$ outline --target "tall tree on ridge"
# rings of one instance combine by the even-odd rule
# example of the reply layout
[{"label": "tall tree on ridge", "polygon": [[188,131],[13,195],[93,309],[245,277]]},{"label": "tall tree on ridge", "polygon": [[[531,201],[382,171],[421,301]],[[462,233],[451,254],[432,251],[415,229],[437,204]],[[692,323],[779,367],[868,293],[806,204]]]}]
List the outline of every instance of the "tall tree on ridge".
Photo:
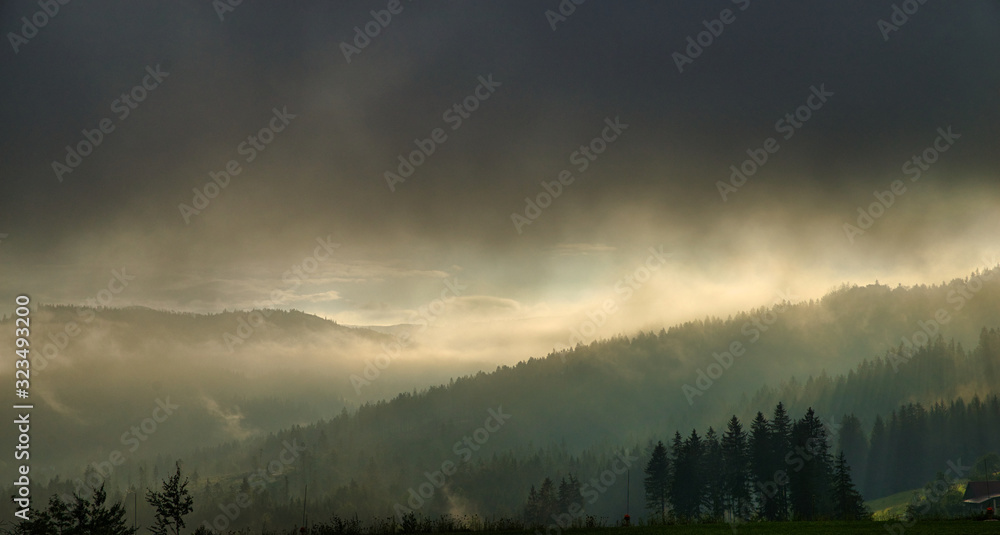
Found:
[{"label": "tall tree on ridge", "polygon": [[666,522],[670,484],[670,468],[665,445],[660,440],[653,450],[649,461],[645,469],[646,476],[644,482],[645,487],[646,507],[662,522]]},{"label": "tall tree on ridge", "polygon": [[864,499],[855,487],[850,474],[851,470],[843,451],[841,451],[836,460],[831,491],[832,496],[834,517],[840,520],[860,520],[869,518],[871,514],[864,503]]},{"label": "tall tree on ridge", "polygon": [[805,416],[793,425],[792,442],[796,456],[790,475],[790,498],[794,519],[799,520],[814,520],[830,516],[832,509],[829,499],[830,484],[832,476],[832,465],[825,427],[810,407]]},{"label": "tall tree on ridge", "polygon": [[735,517],[745,517],[749,511],[750,499],[750,469],[748,436],[738,418],[733,414],[723,435],[722,444],[722,452],[724,487],[724,492],[728,499],[728,508]]},{"label": "tall tree on ridge", "polygon": [[702,458],[702,471],[705,482],[705,491],[703,503],[703,509],[711,519],[716,520],[722,519],[725,511],[725,486],[722,448],[717,433],[710,426],[704,438],[704,450]]},{"label": "tall tree on ridge", "polygon": [[775,481],[776,477],[773,460],[772,431],[770,424],[759,410],[751,425],[750,444],[750,465],[757,505],[757,513],[762,517],[768,520],[777,520],[777,504],[776,495],[779,490]]},{"label": "tall tree on ridge", "polygon": [[[791,451],[791,435],[792,427],[791,420],[783,404],[779,402],[776,407],[771,422],[771,441],[772,453],[771,474],[783,473],[787,475],[790,469],[786,460]],[[773,520],[787,520],[789,516],[790,504],[789,496],[790,492],[788,482],[783,485],[778,485],[774,498],[774,513]]]}]

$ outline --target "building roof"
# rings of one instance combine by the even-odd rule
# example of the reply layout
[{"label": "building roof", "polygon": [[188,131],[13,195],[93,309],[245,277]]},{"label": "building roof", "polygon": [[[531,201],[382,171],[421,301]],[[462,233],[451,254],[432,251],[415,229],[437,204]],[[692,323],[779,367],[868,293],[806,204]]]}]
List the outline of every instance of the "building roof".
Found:
[{"label": "building roof", "polygon": [[1000,498],[1000,481],[970,481],[967,486],[962,500],[967,503],[982,503],[990,499],[996,498]]}]

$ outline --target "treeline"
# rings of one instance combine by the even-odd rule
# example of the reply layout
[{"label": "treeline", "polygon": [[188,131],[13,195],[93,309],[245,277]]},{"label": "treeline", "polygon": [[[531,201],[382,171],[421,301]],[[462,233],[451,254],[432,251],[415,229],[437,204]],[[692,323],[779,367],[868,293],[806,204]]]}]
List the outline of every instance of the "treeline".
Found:
[{"label": "treeline", "polygon": [[[68,498],[52,495],[46,508],[26,507],[18,511],[16,516],[21,519],[12,530],[4,530],[4,534],[15,535],[135,535],[139,528],[135,520],[129,525],[126,508],[121,499],[109,503],[105,487],[101,484],[88,499],[77,493]],[[181,480],[181,465],[178,460],[175,473],[162,483],[161,490],[147,490],[144,501],[155,510],[155,519],[147,529],[155,535],[178,535],[186,525],[184,518],[193,510],[193,500],[187,488],[189,479]],[[195,533],[204,533],[203,529]]]},{"label": "treeline", "polygon": [[700,518],[721,519],[728,515],[730,519],[803,520],[827,519],[858,520],[871,516],[852,480],[850,469],[842,452],[834,459],[828,428],[810,407],[801,419],[792,422],[782,403],[778,403],[770,421],[759,411],[747,431],[736,416],[731,417],[721,439],[710,426],[702,439],[695,430],[685,439],[676,431],[669,456],[662,442],[655,447],[646,468],[646,489],[647,507],[665,521],[669,514],[683,520]]},{"label": "treeline", "polygon": [[[921,486],[945,468],[948,461],[972,460],[997,449],[1000,444],[1000,401],[996,394],[963,398],[963,392],[995,392],[1000,364],[1000,330],[983,328],[978,345],[970,352],[954,341],[947,342],[940,336],[915,351],[899,346],[884,357],[864,362],[846,375],[834,378],[822,376],[761,390],[751,401],[763,404],[785,399],[791,411],[812,405],[821,414],[845,415],[839,420],[838,447],[845,452],[862,492],[870,498],[877,498]],[[898,403],[908,398],[926,401]],[[745,404],[738,413],[748,414]]]},{"label": "treeline", "polygon": [[[676,431],[670,448],[659,440],[648,454],[644,472],[645,505],[655,522],[727,521],[759,519],[772,521],[833,519],[858,521],[871,516],[853,482],[850,468],[842,451],[834,458],[827,427],[810,408],[801,419],[793,422],[780,402],[770,421],[758,412],[748,431],[734,415],[721,437],[710,426],[702,437],[695,429],[685,439]],[[563,528],[581,524],[586,514],[585,508],[572,507],[584,498],[580,482],[571,475],[561,480],[557,490],[551,479],[545,478],[538,491],[532,486],[525,509],[526,521],[537,525],[554,524]]]},{"label": "treeline", "polygon": [[887,419],[876,417],[867,441],[860,431],[860,424],[854,418],[844,418],[841,434],[841,445],[851,461],[865,477],[864,489],[873,496],[882,496],[921,486],[939,472],[945,471],[951,463],[968,463],[1000,448],[1000,398],[993,394],[984,401],[975,396],[968,403],[959,398],[948,403],[936,402],[926,409],[921,403],[907,404],[892,412]]},{"label": "treeline", "polygon": [[[407,505],[411,490],[424,483],[423,473],[441,466],[456,439],[482,421],[433,423],[417,416],[403,431],[412,439],[398,444],[407,448],[407,456],[396,454],[396,442],[387,441],[358,452],[357,427],[379,424],[390,412],[419,407],[421,396],[405,394],[392,403],[364,410],[360,416],[343,413],[332,421],[292,429],[257,441],[234,442],[220,447],[201,450],[184,457],[192,472],[193,492],[200,503],[211,504],[193,515],[200,521],[217,517],[219,505],[231,504],[250,485],[253,507],[245,510],[233,524],[241,528],[259,524],[261,517],[289,523],[301,517],[305,486],[309,487],[308,511],[318,519],[333,514],[364,519],[393,516],[396,503]],[[926,406],[917,403],[898,405],[891,411],[865,419],[851,415],[834,418],[837,413],[816,409],[814,413],[827,423],[827,439],[836,452],[843,451],[862,494],[870,499],[922,486],[951,461],[968,463],[1000,445],[1000,399],[992,395],[984,400],[959,398]],[[502,446],[490,451],[479,451],[424,502],[419,512],[434,517],[452,510],[455,499],[463,503],[463,513],[521,518],[532,484],[539,493],[544,477],[552,477],[557,511],[567,511],[564,498],[559,505],[560,481],[572,474],[585,484],[607,472],[614,461],[614,453],[625,444],[634,443],[633,453],[644,449],[641,464],[647,463],[655,445],[642,446],[650,435],[622,436],[598,446],[577,451],[557,442],[535,447],[529,443],[511,446],[500,441],[504,428],[483,446]],[[130,486],[144,487],[172,468],[170,459],[163,459],[143,470],[141,465],[124,466],[108,478],[97,477],[92,470],[82,478],[88,483],[107,481],[110,496],[120,495]],[[592,502],[587,495],[581,502],[586,515],[604,521],[619,519],[626,494],[624,477],[618,474],[610,490]],[[67,495],[82,489],[75,479],[56,480],[38,489],[40,494]],[[282,458],[286,443],[306,446],[293,463],[273,469],[274,460]],[[947,346],[940,342],[914,355],[908,365],[923,366],[922,359],[931,357]],[[417,441],[416,429],[431,432],[443,447],[435,448],[431,440]],[[631,496],[642,496],[644,488],[640,477],[632,477]],[[716,450],[710,433],[697,433],[703,448]],[[759,513],[760,497],[751,500],[750,515]],[[856,375],[839,387],[842,393],[860,379]],[[890,366],[882,379],[887,383],[895,377]],[[385,422],[380,428],[390,437],[392,428]],[[140,502],[140,517],[151,515]],[[729,506],[723,510],[747,511],[745,507]],[[753,437],[754,419],[750,417],[748,433]],[[779,485],[772,476],[771,482],[787,491],[791,484]],[[750,489],[762,493],[755,478]],[[683,451],[683,447],[670,449],[671,456]],[[767,424],[782,426],[772,416]],[[698,514],[718,517],[718,510],[711,512]],[[550,506],[542,517],[552,519]],[[510,424],[520,423],[518,411]],[[990,334],[982,343],[993,344]],[[983,353],[979,347],[968,355]]]},{"label": "treeline", "polygon": [[[965,465],[998,446],[986,442],[1000,422],[999,401],[994,395],[985,402],[956,400],[924,410],[916,404],[900,406],[894,413],[879,418],[871,445],[857,417],[832,419],[812,411],[793,423],[782,405],[767,419],[762,414],[747,426],[731,418],[721,435],[714,430],[673,435],[673,442],[636,441],[629,448],[630,489],[621,455],[627,439],[575,454],[559,444],[536,448],[526,445],[500,453],[484,454],[464,464],[422,503],[410,504],[410,488],[419,493],[427,479],[422,475],[441,461],[403,473],[377,451],[353,459],[364,468],[363,478],[337,476],[333,469],[343,466],[340,450],[322,426],[296,427],[290,435],[273,436],[262,443],[234,443],[226,448],[227,455],[197,455],[184,463],[192,469],[192,494],[199,506],[191,516],[194,525],[229,523],[233,529],[270,525],[291,525],[300,520],[304,509],[310,518],[361,518],[363,523],[390,518],[402,525],[393,508],[398,504],[413,508],[420,523],[452,511],[484,518],[523,519],[528,525],[613,523],[621,519],[628,491],[636,513],[647,490],[658,500],[649,512],[661,520],[769,519],[852,516],[849,476],[857,482],[869,477],[924,477],[905,489],[918,488],[948,467],[948,460]],[[48,494],[67,496],[80,491],[89,499],[93,492],[65,479],[35,489],[40,501]],[[171,461],[165,459],[150,470],[153,482],[168,471]],[[139,523],[151,522],[153,510],[139,500]],[[294,459],[284,452],[299,444],[307,448]],[[123,499],[123,491],[116,486],[108,492],[111,500]],[[217,467],[208,461],[226,458],[233,466]],[[217,470],[236,471],[237,477],[220,477],[214,474]],[[238,517],[230,519],[224,511],[239,510]],[[652,487],[639,474],[648,470]],[[982,429],[984,433],[964,433],[961,429]],[[870,460],[869,466],[858,469],[857,462]],[[101,482],[91,471],[87,481]],[[796,501],[815,494],[815,501]],[[250,506],[234,508],[248,498]],[[856,465],[849,473],[844,460]],[[307,485],[309,501],[303,505]]]}]

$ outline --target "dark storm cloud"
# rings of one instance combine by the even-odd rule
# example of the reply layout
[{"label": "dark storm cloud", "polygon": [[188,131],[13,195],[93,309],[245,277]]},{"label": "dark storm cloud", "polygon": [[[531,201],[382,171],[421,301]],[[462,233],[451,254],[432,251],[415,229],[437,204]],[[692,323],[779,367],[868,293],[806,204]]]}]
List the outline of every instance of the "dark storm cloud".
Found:
[{"label": "dark storm cloud", "polygon": [[[762,243],[744,235],[747,221],[761,222],[763,232],[798,226],[772,254],[786,259],[840,237],[840,229],[878,189],[901,177],[900,164],[934,141],[936,128],[953,125],[963,138],[934,169],[939,184],[915,192],[883,227],[901,227],[905,241],[870,235],[883,249],[924,247],[921,214],[939,198],[955,203],[995,177],[997,100],[1000,89],[1000,8],[996,2],[927,2],[885,40],[876,22],[893,16],[892,1],[584,2],[553,31],[544,11],[560,9],[555,2],[402,2],[403,10],[348,64],[341,49],[387,2],[242,3],[220,21],[210,2],[116,4],[70,3],[15,54],[10,47],[0,53],[4,195],[0,196],[0,231],[10,234],[0,247],[0,264],[16,279],[61,286],[58,274],[90,269],[100,281],[110,267],[132,263],[160,288],[198,272],[191,289],[217,277],[207,270],[258,269],[278,274],[308,253],[313,238],[329,235],[354,247],[343,254],[405,270],[447,270],[455,263],[499,270],[487,285],[501,295],[542,289],[558,276],[544,259],[562,244],[609,244],[625,255],[629,244],[642,251],[658,235],[687,250],[693,266],[706,266]],[[723,203],[715,184],[776,133],[775,122],[805,103],[815,86],[834,94],[740,191]],[[449,138],[393,193],[382,176],[437,127]],[[565,168],[578,178],[519,236],[510,219]],[[50,165],[107,117],[116,129],[60,184]],[[630,126],[586,172],[574,170],[570,153],[600,134],[607,118]],[[202,212],[186,222],[178,210],[234,159],[243,169]],[[727,8],[736,19],[680,74],[673,58]],[[170,75],[123,120],[110,106],[157,65]],[[236,148],[270,122],[276,107],[296,116],[251,163]],[[474,93],[481,75],[501,83],[455,131],[441,113]],[[0,30],[20,31],[20,18],[39,10],[36,2],[12,2],[0,10]],[[948,207],[957,228],[969,228],[964,211]],[[94,290],[82,289],[58,295],[82,298]]]}]

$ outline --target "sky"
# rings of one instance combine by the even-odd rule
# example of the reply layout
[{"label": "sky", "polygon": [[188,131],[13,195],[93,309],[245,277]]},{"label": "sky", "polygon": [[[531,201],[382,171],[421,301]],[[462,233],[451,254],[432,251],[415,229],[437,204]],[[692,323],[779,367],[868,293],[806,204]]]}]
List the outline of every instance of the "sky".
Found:
[{"label": "sky", "polygon": [[427,342],[440,357],[516,361],[568,345],[788,300],[814,299],[843,284],[931,284],[997,264],[1000,62],[1000,1],[949,2],[700,0],[696,1],[314,2],[203,2],[66,3],[51,17],[34,1],[5,1],[0,9],[0,120],[0,312],[11,313],[15,296],[28,293],[35,303],[96,304],[205,312],[261,307],[294,308],[352,325],[429,324]]}]

